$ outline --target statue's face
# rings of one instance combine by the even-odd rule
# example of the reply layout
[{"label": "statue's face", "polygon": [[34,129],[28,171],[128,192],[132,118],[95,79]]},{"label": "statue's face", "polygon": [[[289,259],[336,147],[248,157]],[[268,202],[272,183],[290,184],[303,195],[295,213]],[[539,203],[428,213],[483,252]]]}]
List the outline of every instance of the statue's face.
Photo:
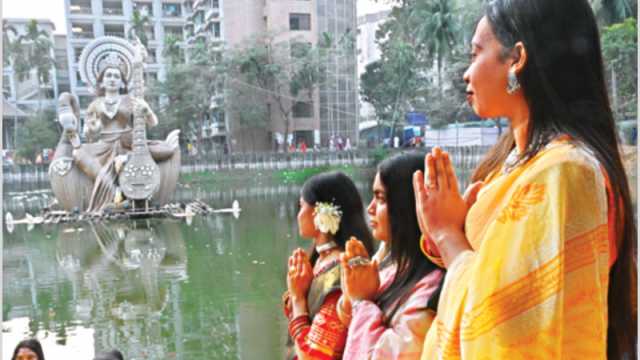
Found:
[{"label": "statue's face", "polygon": [[121,73],[118,69],[112,68],[106,68],[102,81],[102,85],[106,91],[112,92],[114,91],[118,91],[124,84]]}]

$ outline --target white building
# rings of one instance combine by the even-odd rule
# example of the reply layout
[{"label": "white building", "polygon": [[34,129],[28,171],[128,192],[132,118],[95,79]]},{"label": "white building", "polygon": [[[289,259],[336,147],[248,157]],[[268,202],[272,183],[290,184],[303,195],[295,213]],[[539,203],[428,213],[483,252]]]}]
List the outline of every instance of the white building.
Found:
[{"label": "white building", "polygon": [[[357,40],[358,54],[358,78],[366,71],[366,66],[375,61],[381,59],[381,51],[376,41],[376,32],[381,24],[385,22],[390,13],[390,9],[368,14],[358,17],[358,36]],[[361,121],[371,120],[375,119],[375,111],[373,107],[370,103],[366,102],[360,98],[360,113]]]}]

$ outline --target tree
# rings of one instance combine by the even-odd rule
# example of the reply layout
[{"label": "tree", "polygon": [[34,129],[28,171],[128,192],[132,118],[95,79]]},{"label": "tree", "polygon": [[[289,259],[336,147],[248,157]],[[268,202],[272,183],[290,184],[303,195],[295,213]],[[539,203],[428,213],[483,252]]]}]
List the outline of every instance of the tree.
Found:
[{"label": "tree", "polygon": [[53,45],[47,32],[39,29],[36,20],[32,20],[27,24],[26,33],[18,36],[17,40],[18,44],[14,46],[13,63],[13,67],[18,80],[22,81],[29,77],[32,70],[35,70],[39,87],[38,92],[38,98],[42,100],[42,86],[50,83],[51,79],[51,70],[55,65],[55,61],[52,54],[53,50]]},{"label": "tree", "polygon": [[628,18],[623,22],[606,27],[602,30],[602,48],[608,84],[611,91],[613,112],[617,115],[619,120],[631,118],[635,118],[637,113],[637,82],[638,78],[637,65],[637,23],[635,18]]},{"label": "tree", "polygon": [[[324,66],[328,57],[341,53],[341,47],[347,45],[346,41],[341,41],[334,43],[328,34],[322,34],[320,44],[316,45],[295,46],[286,41],[276,42],[277,36],[269,33],[250,40],[245,44],[226,56],[227,69],[230,76],[226,79],[227,88],[235,89],[246,94],[252,93],[252,97],[260,97],[264,103],[254,104],[244,104],[245,109],[249,106],[258,106],[253,111],[252,119],[262,126],[261,115],[265,113],[266,104],[270,104],[280,116],[284,125],[284,140],[288,139],[292,129],[292,112],[296,102],[312,102],[315,89],[323,82]],[[241,100],[231,98],[226,104],[232,108],[232,103],[241,104]],[[269,119],[268,108],[265,119]]]},{"label": "tree", "polygon": [[199,147],[202,148],[202,130],[205,123],[212,115],[212,100],[220,92],[223,75],[212,49],[204,43],[196,43],[189,53],[189,63],[172,63],[169,67],[164,81],[159,82],[149,92],[154,96],[159,96],[165,98],[158,112],[161,122],[152,131],[161,136],[165,136],[168,132],[176,128],[181,129],[181,135],[190,138],[195,138]]},{"label": "tree", "polygon": [[605,26],[620,22],[629,17],[635,17],[637,13],[637,0],[590,0],[591,5],[600,23]]},{"label": "tree", "polygon": [[180,38],[174,34],[167,34],[164,40],[164,47],[162,55],[165,59],[169,60],[169,65],[175,65],[184,62],[184,54],[182,49],[180,46]]},{"label": "tree", "polygon": [[138,9],[134,9],[132,15],[130,22],[130,27],[128,31],[128,37],[132,39],[135,35],[140,39],[141,43],[146,47],[148,43],[147,31],[151,25],[151,21],[148,15],[141,13]]},{"label": "tree", "polygon": [[29,159],[34,159],[43,149],[54,148],[61,136],[55,121],[56,117],[56,112],[54,108],[43,108],[36,115],[28,119],[18,130],[18,136],[21,140],[17,148],[17,152],[18,156]]},{"label": "tree", "polygon": [[442,81],[442,70],[446,59],[450,56],[455,45],[458,40],[456,34],[458,33],[457,18],[451,6],[451,0],[435,0],[431,1],[416,1],[411,8],[409,12],[409,23],[416,26],[415,42],[420,50],[424,50],[426,58],[436,62],[438,78],[438,85],[441,95],[443,90]]},{"label": "tree", "polygon": [[465,86],[462,77],[468,63],[469,45],[483,2],[467,0],[399,0],[391,12],[386,22],[381,25],[376,34],[376,40],[382,52],[379,64],[371,64],[361,77],[361,95],[374,106],[379,121],[387,122],[395,126],[407,111],[420,111],[427,114],[432,128],[440,127],[469,115],[471,111],[465,100]]},{"label": "tree", "polygon": [[6,19],[2,21],[3,55],[3,66],[11,66],[15,57],[13,55],[19,50],[19,43],[17,39],[17,31],[14,26],[10,25]]}]

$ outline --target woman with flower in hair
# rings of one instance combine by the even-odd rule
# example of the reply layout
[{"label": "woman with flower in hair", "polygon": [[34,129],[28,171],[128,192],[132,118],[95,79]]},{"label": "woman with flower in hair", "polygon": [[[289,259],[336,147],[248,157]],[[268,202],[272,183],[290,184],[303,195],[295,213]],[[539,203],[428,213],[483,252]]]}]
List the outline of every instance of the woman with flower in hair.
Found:
[{"label": "woman with flower in hair", "polygon": [[283,297],[285,315],[289,320],[289,334],[293,342],[288,358],[309,359],[341,359],[347,335],[347,329],[337,317],[336,304],[341,294],[339,253],[343,251],[347,239],[354,236],[362,240],[364,247],[369,251],[373,251],[373,241],[365,220],[363,203],[353,182],[342,172],[330,172],[317,175],[311,178],[304,184],[300,199],[300,210],[297,218],[300,237],[312,239],[313,245],[310,255],[302,249],[295,250],[288,261],[287,290]]},{"label": "woman with flower in hair", "polygon": [[415,196],[411,185],[413,173],[424,168],[423,156],[416,154],[401,154],[385,160],[379,166],[373,185],[373,197],[367,209],[375,238],[385,243],[388,254],[380,263],[378,253],[371,262],[368,258],[369,252],[362,242],[354,239],[347,242],[345,253],[341,257],[343,273],[344,296],[339,302],[339,316],[349,327],[344,359],[418,359],[421,355],[424,338],[433,320],[437,303],[437,291],[443,277],[443,271],[430,261],[424,258],[421,248],[421,234],[415,210]]}]

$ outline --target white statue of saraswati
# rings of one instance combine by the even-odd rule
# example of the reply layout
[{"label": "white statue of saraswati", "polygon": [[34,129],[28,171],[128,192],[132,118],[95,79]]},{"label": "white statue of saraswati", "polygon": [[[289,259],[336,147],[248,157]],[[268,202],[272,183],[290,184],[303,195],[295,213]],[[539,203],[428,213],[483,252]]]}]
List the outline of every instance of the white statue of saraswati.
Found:
[{"label": "white statue of saraswati", "polygon": [[162,205],[168,202],[175,191],[180,167],[179,130],[172,131],[164,141],[147,140],[146,128],[158,125],[157,117],[144,99],[144,59],[147,52],[137,39],[132,44],[124,39],[108,36],[95,39],[84,48],[80,60],[80,72],[83,80],[93,88],[96,97],[87,108],[83,133],[86,142],[81,142],[78,132],[79,110],[78,102],[72,94],[64,93],[59,96],[58,120],[64,129],[49,171],[52,189],[60,204],[67,210],[76,208],[90,212],[100,212],[108,207],[117,207],[126,200],[139,203]]}]

